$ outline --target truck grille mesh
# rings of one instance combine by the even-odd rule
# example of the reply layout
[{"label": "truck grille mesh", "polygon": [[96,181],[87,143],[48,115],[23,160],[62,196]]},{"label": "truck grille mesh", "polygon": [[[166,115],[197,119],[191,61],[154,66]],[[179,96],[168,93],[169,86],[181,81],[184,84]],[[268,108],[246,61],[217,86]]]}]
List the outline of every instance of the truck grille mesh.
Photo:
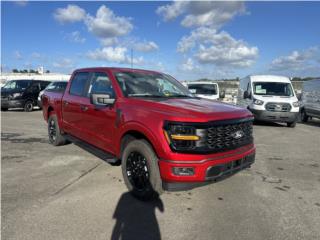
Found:
[{"label": "truck grille mesh", "polygon": [[253,143],[252,125],[252,121],[248,121],[246,122],[241,122],[237,123],[237,122],[225,125],[212,126],[207,129],[207,133],[206,144],[208,149],[212,152],[217,152],[235,149],[242,146]]},{"label": "truck grille mesh", "polygon": [[267,103],[265,107],[267,111],[278,112],[290,112],[291,108],[291,105],[288,103],[274,103],[270,102],[272,103]]}]

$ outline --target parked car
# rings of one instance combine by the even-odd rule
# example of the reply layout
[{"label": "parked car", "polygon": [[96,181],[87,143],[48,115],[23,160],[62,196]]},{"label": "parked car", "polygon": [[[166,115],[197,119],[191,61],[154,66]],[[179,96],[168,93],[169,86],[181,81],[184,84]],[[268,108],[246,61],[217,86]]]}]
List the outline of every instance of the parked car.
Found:
[{"label": "parked car", "polygon": [[53,81],[55,82],[51,82],[44,90],[40,91],[37,102],[40,109],[42,109],[42,104],[41,99],[44,92],[45,91],[59,92],[63,92],[65,89],[67,85],[67,81]]},{"label": "parked car", "polygon": [[220,98],[224,98],[224,92],[220,92],[223,93],[220,95],[220,93],[219,87],[217,83],[209,82],[186,82],[185,84],[189,91],[195,95],[195,96],[208,99],[216,100]]},{"label": "parked car", "polygon": [[195,97],[179,82],[173,78],[159,72],[133,69],[117,68],[89,68],[77,70],[73,73],[64,93],[45,91],[42,98],[43,108],[43,115],[48,124],[48,130],[49,142],[55,146],[64,145],[67,141],[71,141],[84,148],[110,163],[121,163],[124,180],[126,185],[133,195],[141,199],[148,199],[156,197],[165,190],[184,190],[189,189],[216,181],[251,166],[255,159],[255,146],[253,142],[252,126],[253,116],[247,109]]},{"label": "parked car", "polygon": [[304,82],[303,84],[303,88],[301,96],[302,105],[301,110],[301,119],[303,122],[307,122],[310,118],[314,117],[316,118],[320,118],[320,79],[315,79],[317,80],[312,80]]},{"label": "parked car", "polygon": [[253,113],[256,120],[279,122],[286,122],[288,127],[295,127],[296,125],[300,104],[293,89],[290,79],[282,76],[262,75],[253,75],[240,79],[239,89],[237,99],[237,104],[247,108]]},{"label": "parked car", "polygon": [[1,110],[4,111],[8,110],[10,108],[23,108],[27,112],[31,112],[36,105],[37,107],[37,99],[40,91],[44,89],[50,82],[46,81],[36,80],[12,80],[7,82],[1,89]]}]

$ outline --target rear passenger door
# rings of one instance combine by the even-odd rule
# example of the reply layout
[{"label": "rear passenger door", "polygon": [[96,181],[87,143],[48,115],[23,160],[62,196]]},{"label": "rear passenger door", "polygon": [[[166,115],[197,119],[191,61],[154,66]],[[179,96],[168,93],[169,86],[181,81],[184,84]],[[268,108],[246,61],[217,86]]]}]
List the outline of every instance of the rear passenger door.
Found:
[{"label": "rear passenger door", "polygon": [[116,110],[114,106],[98,107],[90,103],[90,96],[92,93],[101,94],[106,94],[110,95],[110,98],[115,98],[115,92],[109,77],[106,73],[102,72],[92,72],[91,80],[86,93],[86,97],[82,103],[82,128],[85,135],[85,140],[99,148],[111,153],[114,153],[114,144],[112,144],[114,135],[115,128]]},{"label": "rear passenger door", "polygon": [[85,91],[88,86],[90,79],[91,74],[88,72],[76,72],[70,83],[70,87],[66,90],[61,103],[62,107],[62,111],[63,127],[66,132],[74,136],[82,139],[85,137],[83,133],[83,114],[82,105],[86,98]]}]

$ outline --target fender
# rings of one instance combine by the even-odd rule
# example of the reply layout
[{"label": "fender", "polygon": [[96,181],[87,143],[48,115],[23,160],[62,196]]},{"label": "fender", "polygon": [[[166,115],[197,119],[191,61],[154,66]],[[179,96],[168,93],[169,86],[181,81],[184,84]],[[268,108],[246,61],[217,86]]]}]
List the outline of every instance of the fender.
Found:
[{"label": "fender", "polygon": [[158,157],[162,156],[163,150],[160,146],[162,146],[162,145],[159,139],[154,135],[153,131],[146,126],[139,122],[134,121],[130,121],[130,122],[125,123],[119,127],[117,136],[115,136],[116,151],[116,155],[119,156],[121,155],[121,141],[125,134],[130,131],[136,131],[144,135],[151,144],[154,149],[155,150]]}]

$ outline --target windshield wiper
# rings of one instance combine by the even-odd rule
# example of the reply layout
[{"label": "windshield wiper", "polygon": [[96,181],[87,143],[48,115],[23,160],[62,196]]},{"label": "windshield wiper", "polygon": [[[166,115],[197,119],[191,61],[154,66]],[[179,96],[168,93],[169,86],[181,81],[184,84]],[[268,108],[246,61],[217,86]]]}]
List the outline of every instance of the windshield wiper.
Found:
[{"label": "windshield wiper", "polygon": [[167,96],[159,95],[145,94],[128,94],[129,97],[143,97],[158,98],[163,98]]},{"label": "windshield wiper", "polygon": [[175,95],[169,95],[165,97],[176,98],[193,98],[195,97],[188,95],[179,94]]}]

